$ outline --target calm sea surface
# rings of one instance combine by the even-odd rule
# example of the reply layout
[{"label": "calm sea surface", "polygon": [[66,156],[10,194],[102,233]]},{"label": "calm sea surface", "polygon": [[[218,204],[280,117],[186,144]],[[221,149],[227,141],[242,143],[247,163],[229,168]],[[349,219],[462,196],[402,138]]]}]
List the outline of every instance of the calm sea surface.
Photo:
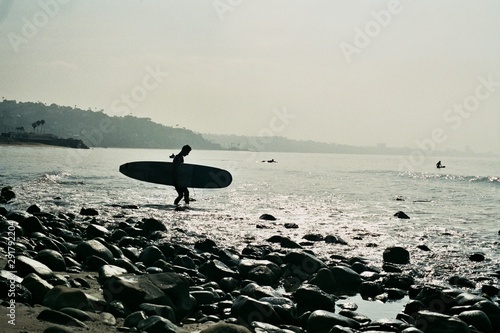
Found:
[{"label": "calm sea surface", "polygon": [[[46,211],[79,212],[81,207],[97,208],[101,221],[120,222],[120,214],[129,217],[154,217],[163,221],[172,233],[172,239],[188,242],[190,237],[209,237],[224,246],[230,246],[240,250],[249,243],[261,244],[272,235],[284,235],[300,243],[308,232],[336,236],[346,241],[347,245],[316,243],[309,248],[325,258],[332,255],[359,256],[381,263],[384,248],[395,245],[404,246],[410,250],[414,272],[424,279],[433,280],[451,272],[487,277],[489,271],[500,269],[500,222],[500,159],[441,157],[445,169],[436,169],[434,157],[421,161],[407,170],[406,156],[389,156],[211,151],[192,151],[185,162],[225,168],[233,174],[233,182],[227,189],[213,190],[191,189],[191,195],[195,200],[185,212],[175,211],[172,203],[176,195],[172,187],[141,182],[126,177],[118,172],[119,165],[130,161],[147,160],[169,160],[168,156],[179,150],[119,149],[101,149],[79,150],[51,147],[0,147],[0,186],[12,186],[18,198],[6,208],[24,210],[31,204],[38,204]],[[487,258],[484,262],[471,264],[467,257],[473,252],[483,252]],[[260,221],[259,216],[264,213],[273,214],[278,220],[274,222]],[[410,220],[401,220],[392,216],[398,211],[403,211],[410,216]],[[116,205],[139,205],[139,210],[124,209]],[[432,251],[426,252],[418,249],[416,245],[427,245]],[[298,228],[286,229],[284,223],[296,223]],[[273,158],[278,163],[262,163]]]}]

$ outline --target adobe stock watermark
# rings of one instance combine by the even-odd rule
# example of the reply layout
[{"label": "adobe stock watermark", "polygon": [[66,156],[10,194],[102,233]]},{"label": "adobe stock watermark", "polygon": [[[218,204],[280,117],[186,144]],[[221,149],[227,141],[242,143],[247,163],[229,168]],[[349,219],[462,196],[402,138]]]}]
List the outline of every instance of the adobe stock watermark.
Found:
[{"label": "adobe stock watermark", "polygon": [[31,17],[23,17],[22,19],[23,25],[18,33],[10,32],[7,37],[15,53],[19,53],[21,45],[26,45],[39,34],[39,32],[47,26],[50,20],[59,14],[62,5],[68,4],[69,0],[39,0],[37,3],[41,10],[36,11]]},{"label": "adobe stock watermark", "polygon": [[[128,92],[121,94],[120,98],[116,98],[111,104],[111,114],[114,116],[124,116],[129,114],[131,110],[137,108],[141,102],[145,101],[148,95],[162,84],[169,74],[161,69],[158,64],[154,68],[148,65],[145,69],[146,74],[143,77],[141,81],[137,84]],[[116,130],[110,118],[106,117],[100,121],[98,126],[90,130],[83,133],[83,141],[89,145],[94,147],[99,146],[103,143],[105,134],[110,133]],[[82,159],[91,153],[87,150],[78,149],[76,150],[71,150],[67,158],[67,163],[80,163]]]},{"label": "adobe stock watermark", "polygon": [[399,0],[392,0],[387,3],[387,7],[378,11],[371,11],[370,15],[373,18],[365,24],[363,28],[356,26],[354,28],[355,35],[353,39],[352,43],[343,42],[339,44],[339,47],[347,62],[347,63],[351,63],[354,55],[360,54],[362,50],[366,48],[372,41],[372,40],[380,35],[384,28],[387,28],[393,20],[393,16],[400,14],[404,9]]},{"label": "adobe stock watermark", "polygon": [[[482,103],[491,97],[497,91],[500,86],[500,82],[495,80],[491,74],[486,78],[481,76],[477,78],[479,83],[475,87],[474,92],[468,95],[460,102],[445,110],[443,117],[444,122],[450,126],[451,130],[456,131],[462,126],[464,120],[469,118],[478,110]],[[408,157],[402,158],[399,169],[402,171],[413,171],[425,162],[425,158],[435,152],[439,144],[442,144],[447,141],[449,129],[437,127],[432,130],[430,137],[422,140],[414,140],[418,149],[414,150]]]},{"label": "adobe stock watermark", "polygon": [[223,22],[228,14],[233,13],[237,7],[241,5],[243,2],[243,0],[213,0],[212,4],[221,22]]}]

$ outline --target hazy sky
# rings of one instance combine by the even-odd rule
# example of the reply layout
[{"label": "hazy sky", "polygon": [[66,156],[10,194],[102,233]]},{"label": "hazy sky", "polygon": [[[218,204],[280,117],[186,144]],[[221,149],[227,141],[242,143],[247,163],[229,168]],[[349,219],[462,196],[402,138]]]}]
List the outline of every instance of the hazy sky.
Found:
[{"label": "hazy sky", "polygon": [[450,1],[423,0],[377,1],[329,0],[325,1],[219,0],[198,1],[134,0],[51,0],[29,1],[0,0],[0,97],[22,101],[38,101],[95,110],[103,109],[108,115],[148,117],[164,125],[184,127],[203,133],[255,135],[278,135],[296,139],[359,145],[411,146],[423,151],[452,148],[464,150],[467,146],[478,152],[500,152],[500,0]]}]

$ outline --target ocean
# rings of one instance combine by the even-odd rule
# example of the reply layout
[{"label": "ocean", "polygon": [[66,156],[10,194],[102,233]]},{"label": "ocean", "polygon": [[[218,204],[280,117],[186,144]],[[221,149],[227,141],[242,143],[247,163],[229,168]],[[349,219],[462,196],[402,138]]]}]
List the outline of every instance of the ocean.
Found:
[{"label": "ocean", "polygon": [[[169,155],[180,149],[125,149],[97,148],[83,150],[53,147],[1,146],[0,151],[0,186],[11,186],[18,197],[5,208],[25,210],[32,204],[38,204],[43,211],[79,213],[82,207],[98,209],[98,219],[111,225],[130,217],[154,217],[164,222],[172,240],[192,244],[195,239],[210,238],[221,246],[232,247],[239,251],[249,244],[270,244],[265,241],[273,235],[285,236],[313,251],[319,256],[334,261],[340,256],[365,258],[374,266],[381,266],[383,250],[390,246],[403,246],[411,252],[411,274],[427,282],[439,282],[443,277],[455,274],[482,281],[492,280],[491,273],[500,269],[500,177],[500,158],[439,157],[446,168],[437,170],[435,158],[425,157],[408,167],[408,157],[400,156],[219,151],[202,151],[194,149],[185,159],[186,163],[209,165],[225,169],[233,174],[233,183],[226,189],[189,189],[194,200],[186,211],[176,211],[172,203],[177,193],[170,187],[137,181],[118,173],[119,165],[132,161],[169,161]],[[333,235],[344,242],[334,244],[321,241],[309,242],[303,237],[308,234]],[[470,262],[469,255],[480,252],[487,258],[481,262]],[[275,216],[277,221],[265,221],[258,218],[265,213]],[[411,219],[399,219],[393,215],[399,211],[405,212]],[[431,251],[419,250],[418,245],[426,245]],[[129,209],[126,205],[136,205],[139,209]],[[264,162],[273,158],[277,163]]]}]

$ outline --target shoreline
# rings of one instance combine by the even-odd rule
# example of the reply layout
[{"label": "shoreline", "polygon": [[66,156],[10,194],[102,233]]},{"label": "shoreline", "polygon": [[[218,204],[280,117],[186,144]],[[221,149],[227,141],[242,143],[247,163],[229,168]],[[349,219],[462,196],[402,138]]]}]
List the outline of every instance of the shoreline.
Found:
[{"label": "shoreline", "polygon": [[[340,313],[336,318],[352,329],[359,329],[382,324],[350,309],[338,308],[343,303],[339,299],[357,295],[375,302],[398,302],[409,297],[408,303],[401,305],[402,311],[391,319],[401,332],[410,327],[417,327],[437,314],[442,315],[445,323],[451,319],[453,305],[461,306],[457,298],[477,298],[475,303],[486,302],[500,313],[498,294],[499,271],[487,281],[475,281],[465,276],[451,276],[447,272],[441,281],[429,282],[416,271],[409,251],[399,247],[385,249],[383,266],[362,258],[335,255],[328,258],[315,255],[313,234],[307,242],[300,244],[271,230],[272,238],[248,241],[242,250],[218,246],[218,240],[182,228],[168,225],[141,211],[140,207],[114,205],[108,208],[92,209],[69,213],[38,211],[35,206],[25,207],[29,213],[1,210],[0,223],[5,238],[10,227],[16,230],[16,240],[25,246],[16,248],[16,255],[21,254],[34,260],[16,259],[24,263],[18,278],[26,280],[29,273],[39,272],[39,267],[52,265],[57,255],[52,252],[51,261],[36,256],[43,250],[56,250],[66,263],[65,270],[50,269],[52,274],[35,283],[20,282],[34,295],[38,295],[38,301],[27,298],[17,310],[18,321],[28,331],[42,331],[55,324],[49,321],[37,319],[39,313],[51,309],[45,297],[49,291],[62,284],[85,293],[93,306],[99,308],[97,313],[112,313],[113,321],[95,317],[93,322],[85,322],[87,332],[120,331],[128,316],[112,308],[106,296],[106,280],[113,279],[120,285],[120,276],[133,276],[148,285],[148,276],[175,277],[188,282],[189,287],[184,286],[183,302],[190,305],[185,309],[177,309],[177,302],[154,301],[160,304],[170,304],[176,319],[164,317],[178,326],[178,332],[201,332],[216,321],[249,326],[249,308],[263,306],[270,315],[260,317],[262,321],[275,326],[291,325],[306,332],[322,332],[314,326],[315,320],[331,320],[329,313]],[[141,306],[118,294],[115,301],[126,304],[130,311]],[[443,309],[435,312],[430,303],[444,299],[448,300]],[[9,247],[0,256],[0,266],[4,269]],[[82,244],[90,244],[83,256],[77,248]],[[473,270],[477,261],[463,262]],[[2,294],[4,312],[9,299]],[[418,310],[412,308],[418,299]],[[267,302],[258,300],[267,295]],[[261,226],[272,222],[262,220]],[[67,328],[75,333],[81,329]],[[141,290],[140,286],[129,290]],[[20,236],[21,232],[31,236]],[[118,215],[114,209],[122,211]]]}]

